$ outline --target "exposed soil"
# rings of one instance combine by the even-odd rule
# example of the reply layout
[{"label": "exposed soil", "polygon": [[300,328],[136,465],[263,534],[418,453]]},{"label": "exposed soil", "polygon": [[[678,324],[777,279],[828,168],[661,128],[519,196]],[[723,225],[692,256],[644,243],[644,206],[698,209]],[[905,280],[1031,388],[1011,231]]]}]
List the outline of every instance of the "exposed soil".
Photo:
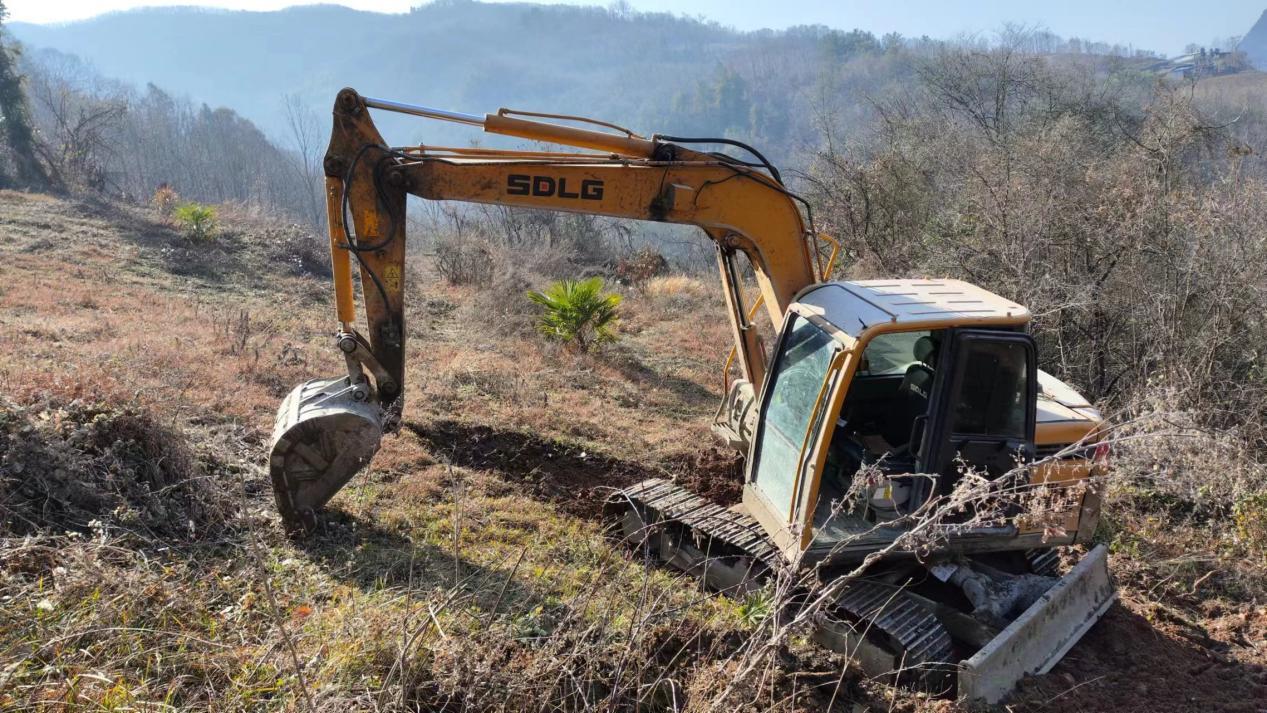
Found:
[{"label": "exposed soil", "polygon": [[601,518],[603,502],[613,489],[624,487],[648,478],[664,477],[664,473],[642,465],[621,460],[565,443],[520,432],[445,420],[423,424],[406,422],[404,426],[421,439],[435,455],[455,465],[470,469],[495,471],[504,478],[511,478],[531,496],[553,502],[570,514],[588,518]]},{"label": "exposed soil", "polygon": [[1139,597],[1137,592],[1121,591],[1122,600],[1072,649],[1050,674],[1025,681],[1014,696],[1010,708],[1014,711],[1113,711],[1123,713],[1226,711],[1230,713],[1262,713],[1267,707],[1267,608],[1246,605],[1240,611],[1201,624]]},{"label": "exposed soil", "polygon": [[534,497],[554,502],[570,514],[591,519],[602,517],[602,504],[613,490],[650,478],[669,478],[695,493],[723,505],[738,503],[742,492],[742,456],[713,446],[675,457],[662,465],[634,463],[560,441],[511,430],[498,430],[487,426],[444,420],[424,424],[407,422],[404,427],[418,437],[434,454],[453,465],[478,470],[494,471],[504,478],[509,477]]},{"label": "exposed soil", "polygon": [[182,434],[165,427],[144,411],[76,401],[68,403],[49,402],[23,407],[0,398],[0,526],[0,534],[26,534],[39,531],[89,531],[95,521],[166,538],[192,538],[222,527],[233,514],[233,500],[217,463],[194,456]]},{"label": "exposed soil", "polygon": [[676,477],[679,484],[693,492],[720,505],[732,505],[741,501],[743,485],[743,456],[737,452],[716,447],[709,447],[694,453],[681,455],[672,459],[667,467]]}]

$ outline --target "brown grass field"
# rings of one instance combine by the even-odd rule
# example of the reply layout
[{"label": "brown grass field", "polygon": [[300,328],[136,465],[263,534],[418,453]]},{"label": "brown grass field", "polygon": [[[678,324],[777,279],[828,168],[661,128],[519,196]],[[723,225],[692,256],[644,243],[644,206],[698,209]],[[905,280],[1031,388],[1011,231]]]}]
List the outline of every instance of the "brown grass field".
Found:
[{"label": "brown grass field", "polygon": [[[332,503],[324,531],[309,542],[287,540],[275,515],[263,463],[277,403],[295,383],[341,370],[329,334],[334,326],[326,280],[290,269],[277,230],[256,218],[224,211],[224,230],[208,244],[191,244],[147,210],[0,192],[0,470],[0,499],[0,710],[731,710],[952,711],[958,707],[864,679],[843,660],[795,636],[760,678],[730,688],[733,658],[761,615],[761,603],[714,597],[671,570],[649,565],[604,538],[599,503],[605,490],[649,476],[673,476],[700,488],[725,492],[741,477],[735,459],[717,450],[707,428],[719,399],[729,330],[710,285],[680,284],[626,295],[619,342],[592,356],[575,355],[481,318],[470,306],[476,289],[449,286],[433,276],[424,255],[413,259],[405,427]],[[1007,711],[1267,711],[1267,562],[1217,526],[1190,516],[1182,503],[1152,502],[1122,490],[1112,495],[1103,537],[1111,546],[1122,601],[1051,674],[1025,682]]]}]

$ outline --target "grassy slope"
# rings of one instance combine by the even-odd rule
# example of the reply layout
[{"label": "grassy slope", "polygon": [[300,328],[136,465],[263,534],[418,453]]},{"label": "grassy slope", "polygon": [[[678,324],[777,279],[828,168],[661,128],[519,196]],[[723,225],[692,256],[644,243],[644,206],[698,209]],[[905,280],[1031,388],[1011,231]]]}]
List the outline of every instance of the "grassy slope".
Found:
[{"label": "grassy slope", "polygon": [[[243,521],[210,542],[119,544],[108,526],[98,538],[9,543],[3,601],[1,702],[74,701],[87,705],[155,701],[220,708],[296,707],[294,668],[275,624],[286,622],[317,706],[344,700],[430,706],[448,695],[441,677],[411,672],[430,665],[429,655],[400,656],[406,631],[444,657],[448,640],[465,641],[451,657],[482,636],[527,641],[576,616],[595,626],[587,646],[621,649],[633,626],[670,627],[657,635],[672,643],[676,617],[655,623],[648,613],[681,606],[691,628],[734,628],[735,607],[700,595],[692,584],[628,561],[602,539],[588,489],[663,473],[665,466],[704,447],[713,394],[704,385],[713,381],[721,327],[665,334],[657,312],[631,310],[627,342],[613,360],[591,360],[543,351],[534,340],[458,324],[462,291],[431,283],[411,325],[411,397],[401,435],[388,439],[373,467],[337,498],[329,532],[300,546],[282,537],[260,464],[278,400],[295,383],[339,368],[326,336],[331,315],[323,280],[206,269],[210,261],[184,254],[184,239],[141,212],[5,193],[0,202],[4,231],[2,391],[21,403],[76,399],[138,405],[181,427],[197,447],[210,449],[241,477]],[[248,228],[216,239],[229,263],[250,261],[261,231]],[[470,672],[448,671],[443,660],[435,664],[460,689]],[[662,359],[654,353],[671,340],[683,356]],[[434,618],[436,630],[418,634],[417,624]],[[527,645],[524,666],[541,666]],[[271,582],[276,608],[269,604],[264,582]]]},{"label": "grassy slope", "polygon": [[1230,106],[1254,106],[1262,103],[1264,96],[1267,92],[1267,72],[1251,70],[1234,74],[1204,78],[1194,85],[1194,92],[1198,98],[1207,100],[1216,99]]},{"label": "grassy slope", "polygon": [[[6,540],[0,557],[0,705],[105,710],[145,704],[232,709],[305,709],[307,695],[318,708],[523,710],[547,702],[574,708],[703,706],[725,681],[729,658],[750,627],[746,604],[703,596],[690,581],[630,559],[601,536],[595,501],[604,487],[667,472],[697,479],[728,474],[726,459],[708,456],[707,422],[719,396],[717,365],[728,340],[716,303],[630,297],[622,345],[604,358],[574,358],[470,317],[468,291],[444,286],[417,264],[410,330],[410,394],[401,435],[389,438],[371,468],[335,499],[326,532],[299,544],[281,535],[261,465],[276,402],[295,382],[339,370],[327,338],[331,315],[324,281],[261,270],[272,235],[247,220],[209,246],[192,246],[145,212],[0,193],[0,391],[24,405],[83,399],[138,405],[184,433],[240,510],[221,530],[172,541],[147,539],[107,523],[83,534]],[[1217,548],[1180,560],[1198,534],[1166,540],[1171,523],[1133,514],[1120,518],[1115,538],[1124,603],[1055,672],[1026,686],[1018,709],[1095,709],[1105,702],[1146,711],[1165,700],[1185,710],[1264,699],[1267,614],[1260,601],[1236,602],[1209,572],[1237,569]],[[833,698],[844,710],[950,708],[841,673],[841,661],[796,641],[767,678],[742,692],[749,707],[820,710]],[[713,310],[720,318],[704,325],[689,308]],[[1238,578],[1261,576],[1262,569],[1240,568]],[[1177,683],[1191,699],[1187,706],[1172,692]],[[1251,597],[1262,588],[1242,587],[1234,596]]]}]

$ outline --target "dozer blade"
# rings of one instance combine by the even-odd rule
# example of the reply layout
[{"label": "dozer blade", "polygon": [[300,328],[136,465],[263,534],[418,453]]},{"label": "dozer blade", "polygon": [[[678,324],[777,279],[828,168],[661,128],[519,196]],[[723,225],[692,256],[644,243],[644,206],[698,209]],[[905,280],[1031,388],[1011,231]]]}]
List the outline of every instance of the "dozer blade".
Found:
[{"label": "dozer blade", "polygon": [[1101,617],[1117,598],[1107,567],[1107,549],[1099,544],[1039,599],[969,659],[960,664],[958,698],[964,701],[982,701],[991,705],[1006,696],[1025,675],[1047,673],[1064,655]]},{"label": "dozer blade", "polygon": [[367,398],[364,385],[352,385],[346,377],[326,380],[313,380],[295,388],[282,403],[278,411],[270,455],[270,471],[277,507],[288,530],[295,534],[314,528],[316,509],[322,506],[364,466],[378,450],[382,434],[383,410]]}]

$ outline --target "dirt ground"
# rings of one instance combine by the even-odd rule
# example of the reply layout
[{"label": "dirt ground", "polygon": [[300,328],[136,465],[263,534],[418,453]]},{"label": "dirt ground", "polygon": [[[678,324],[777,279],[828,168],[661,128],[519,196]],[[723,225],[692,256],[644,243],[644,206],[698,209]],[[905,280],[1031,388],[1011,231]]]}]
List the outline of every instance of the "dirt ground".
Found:
[{"label": "dirt ground", "polygon": [[[331,317],[325,283],[302,242],[243,221],[212,247],[193,246],[146,211],[0,192],[0,392],[29,423],[11,419],[9,434],[35,434],[92,467],[103,484],[142,470],[128,454],[83,441],[75,433],[114,433],[82,404],[104,403],[183,437],[181,473],[211,479],[237,499],[232,523],[174,538],[170,547],[132,547],[128,522],[169,533],[154,511],[128,521],[122,499],[94,515],[71,510],[56,525],[86,534],[24,546],[15,527],[4,533],[0,611],[0,706],[54,710],[162,707],[163,700],[194,708],[302,710],[305,689],[321,708],[373,709],[400,691],[401,709],[448,709],[457,691],[511,670],[530,681],[563,659],[528,642],[592,609],[587,592],[606,591],[609,621],[627,627],[601,637],[606,644],[633,640],[627,614],[645,591],[663,598],[662,628],[639,640],[652,651],[691,651],[688,667],[666,654],[663,677],[682,679],[682,691],[702,689],[744,627],[739,604],[709,602],[667,572],[651,571],[609,546],[598,525],[603,494],[646,477],[671,477],[721,504],[738,501],[741,462],[714,444],[707,427],[720,394],[719,363],[729,345],[724,319],[710,325],[652,299],[628,298],[623,341],[607,358],[566,355],[526,336],[473,327],[464,308],[470,292],[442,285],[417,265],[419,295],[411,298],[409,393],[402,432],[388,439],[373,465],[333,502],[326,532],[307,545],[286,541],[273,513],[261,462],[278,400],[296,383],[340,368],[328,338]],[[1267,605],[1250,582],[1267,568],[1215,550],[1190,567],[1182,548],[1201,539],[1197,528],[1152,524],[1179,533],[1164,544],[1115,539],[1113,562],[1122,600],[1050,674],[1027,681],[1001,711],[1267,711]],[[958,710],[952,701],[930,701],[840,672],[838,660],[827,658],[790,664],[829,693],[792,700],[788,710]],[[419,603],[427,603],[444,634],[405,677],[397,627],[417,618]],[[133,628],[112,651],[95,630]],[[298,680],[282,629],[289,630],[304,677]],[[515,633],[514,644],[488,637],[498,626]],[[169,457],[152,445],[135,452],[152,461]],[[618,671],[626,654],[613,647],[610,660]]]},{"label": "dirt ground", "polygon": [[1258,713],[1267,709],[1267,609],[1259,605],[1240,605],[1227,612],[1201,620],[1189,620],[1154,603],[1139,599],[1139,593],[1124,587],[1122,598],[1049,675],[1026,681],[1008,708],[1015,711],[1055,710],[1144,712],[1161,711],[1189,712],[1210,711]]}]

